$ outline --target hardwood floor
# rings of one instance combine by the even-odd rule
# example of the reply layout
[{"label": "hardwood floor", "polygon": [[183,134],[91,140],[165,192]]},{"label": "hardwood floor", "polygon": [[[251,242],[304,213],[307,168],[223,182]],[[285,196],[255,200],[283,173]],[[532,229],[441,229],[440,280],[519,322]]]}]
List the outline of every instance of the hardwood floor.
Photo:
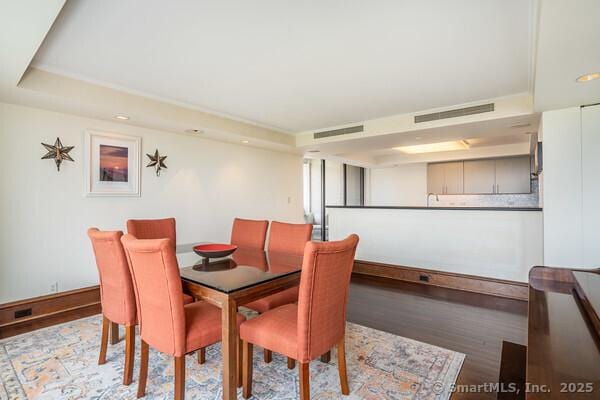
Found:
[{"label": "hardwood floor", "polygon": [[[478,385],[498,382],[500,367],[500,360],[503,340],[525,345],[527,334],[527,302],[441,288],[437,287],[384,279],[361,277],[355,275],[352,279],[348,304],[348,320],[352,322],[464,353],[466,358],[457,382],[458,385]],[[496,399],[496,393],[456,393],[451,397],[456,400],[469,399]]]}]

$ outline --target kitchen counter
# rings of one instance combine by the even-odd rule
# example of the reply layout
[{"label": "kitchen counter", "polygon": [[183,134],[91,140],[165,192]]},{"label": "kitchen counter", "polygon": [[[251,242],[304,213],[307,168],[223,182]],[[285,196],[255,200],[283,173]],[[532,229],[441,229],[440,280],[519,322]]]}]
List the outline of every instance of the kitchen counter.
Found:
[{"label": "kitchen counter", "polygon": [[329,207],[328,212],[329,240],[341,240],[351,233],[359,234],[360,240],[355,259],[375,262],[522,282],[528,282],[528,273],[531,267],[543,264],[543,214],[541,209],[492,208],[392,207]]},{"label": "kitchen counter", "polygon": [[395,209],[418,210],[462,210],[491,211],[541,211],[544,209],[537,207],[434,207],[412,206],[347,206],[329,205],[325,208],[336,208],[359,209]]}]

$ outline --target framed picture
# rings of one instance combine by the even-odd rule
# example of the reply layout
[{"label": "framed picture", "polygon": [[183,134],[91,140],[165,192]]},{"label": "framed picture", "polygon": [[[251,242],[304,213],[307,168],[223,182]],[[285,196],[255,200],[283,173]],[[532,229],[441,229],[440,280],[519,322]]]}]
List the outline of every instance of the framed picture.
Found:
[{"label": "framed picture", "polygon": [[140,186],[141,138],[139,137],[95,131],[87,131],[85,137],[85,147],[87,154],[85,165],[85,196],[140,196]]}]

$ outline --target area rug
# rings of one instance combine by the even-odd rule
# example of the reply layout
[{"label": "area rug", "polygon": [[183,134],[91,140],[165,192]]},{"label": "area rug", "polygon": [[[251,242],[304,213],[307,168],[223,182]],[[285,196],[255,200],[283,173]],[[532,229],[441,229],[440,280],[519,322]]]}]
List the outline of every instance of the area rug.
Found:
[{"label": "area rug", "polygon": [[[124,340],[113,346],[109,345],[106,365],[97,365],[100,338],[101,316],[93,316],[6,339],[0,341],[0,376],[1,377],[0,400],[28,399],[135,399],[139,364],[139,337],[137,343],[134,382],[129,386],[122,385],[124,350]],[[337,368],[336,351],[332,352],[331,362],[326,364],[318,360],[311,363],[310,370],[311,398],[316,400],[333,399],[437,399],[448,399],[465,357],[463,354],[354,324],[348,322],[346,344],[348,377],[351,392],[349,396],[341,396]],[[254,362],[253,399],[258,400],[282,399],[289,400],[298,398],[298,370],[288,370],[285,358],[274,353],[272,363],[266,365],[262,360],[262,349],[255,347]],[[186,399],[222,399],[220,344],[207,347],[205,365],[198,365],[195,355],[189,355],[186,360]],[[173,359],[151,349],[146,399],[173,399]]]}]

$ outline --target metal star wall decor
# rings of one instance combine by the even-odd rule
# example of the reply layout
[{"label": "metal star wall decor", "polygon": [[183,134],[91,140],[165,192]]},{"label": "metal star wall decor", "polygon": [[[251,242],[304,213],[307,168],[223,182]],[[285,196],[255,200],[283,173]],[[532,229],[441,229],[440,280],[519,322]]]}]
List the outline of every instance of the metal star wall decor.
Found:
[{"label": "metal star wall decor", "polygon": [[167,169],[167,167],[164,162],[164,160],[168,157],[166,156],[160,156],[158,149],[156,149],[154,155],[148,154],[146,154],[150,161],[147,166],[148,167],[154,167],[156,171],[156,175],[159,177],[162,169]]},{"label": "metal star wall decor", "polygon": [[53,146],[45,143],[40,143],[49,151],[40,159],[54,159],[58,171],[60,171],[60,167],[63,160],[74,161],[74,159],[68,154],[75,146],[70,146],[64,147],[61,142],[58,136]]}]

